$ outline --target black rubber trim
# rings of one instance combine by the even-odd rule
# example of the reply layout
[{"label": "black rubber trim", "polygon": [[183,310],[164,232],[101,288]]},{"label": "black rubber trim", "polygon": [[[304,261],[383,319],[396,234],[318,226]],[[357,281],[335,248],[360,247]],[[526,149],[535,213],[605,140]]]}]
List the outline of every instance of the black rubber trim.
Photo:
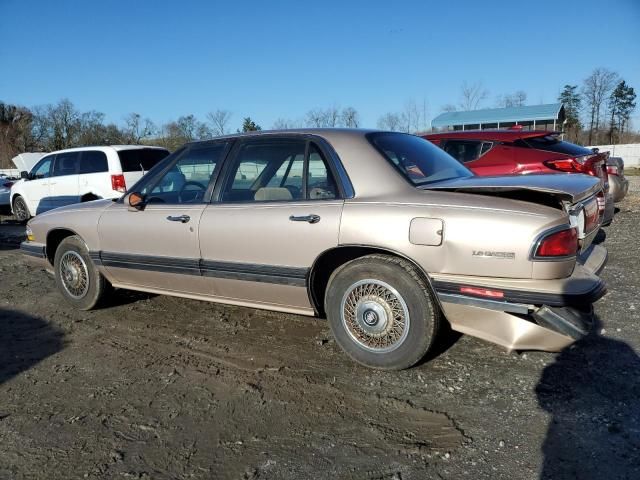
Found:
[{"label": "black rubber trim", "polygon": [[269,283],[299,286],[306,286],[309,269],[305,268],[276,266],[256,264],[248,264],[232,262],[224,262],[203,260],[201,263],[201,268],[203,276]]},{"label": "black rubber trim", "polygon": [[109,267],[192,275],[257,282],[298,286],[305,287],[307,283],[309,269],[304,268],[216,261],[211,261],[200,259],[142,255],[105,252],[90,252],[90,256],[94,263]]},{"label": "black rubber trim", "polygon": [[39,244],[35,244],[25,241],[20,244],[20,249],[23,254],[39,258],[46,258],[45,245]]},{"label": "black rubber trim", "polygon": [[560,294],[526,291],[512,290],[486,286],[439,281],[436,280],[432,283],[437,293],[468,296],[471,298],[487,298],[482,296],[465,293],[460,293],[460,287],[465,286],[498,290],[504,292],[504,297],[499,300],[511,303],[538,305],[546,305],[555,307],[572,306],[578,306],[592,304],[605,295],[607,291],[605,283],[600,280],[588,291],[576,294]]}]

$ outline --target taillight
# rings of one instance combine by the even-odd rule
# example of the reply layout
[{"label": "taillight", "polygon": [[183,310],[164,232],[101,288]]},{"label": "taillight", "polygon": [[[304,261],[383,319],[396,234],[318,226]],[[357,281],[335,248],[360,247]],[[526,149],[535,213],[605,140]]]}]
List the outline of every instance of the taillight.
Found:
[{"label": "taillight", "polygon": [[534,257],[537,258],[543,258],[566,257],[575,255],[578,250],[578,234],[576,228],[571,228],[550,233],[539,241]]},{"label": "taillight", "polygon": [[111,179],[112,189],[113,190],[124,193],[126,191],[126,187],[125,178],[123,174],[118,174],[120,175],[111,175]]},{"label": "taillight", "polygon": [[607,173],[613,175],[619,175],[619,171],[617,166],[613,165],[608,165],[607,168]]},{"label": "taillight", "polygon": [[584,156],[544,161],[543,164],[552,169],[565,172],[576,173],[582,173],[602,178],[604,177],[603,162],[599,155],[586,155]]}]

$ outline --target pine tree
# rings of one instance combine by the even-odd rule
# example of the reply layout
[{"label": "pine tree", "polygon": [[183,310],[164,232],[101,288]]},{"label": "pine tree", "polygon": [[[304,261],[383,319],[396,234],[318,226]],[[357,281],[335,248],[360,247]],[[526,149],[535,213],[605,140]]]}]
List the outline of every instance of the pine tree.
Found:
[{"label": "pine tree", "polygon": [[579,132],[581,131],[582,126],[579,119],[582,100],[577,85],[569,85],[565,85],[558,98],[558,99],[564,106],[565,111],[566,127],[569,139],[573,141],[577,141]]},{"label": "pine tree", "polygon": [[242,128],[242,132],[258,131],[262,130],[261,126],[256,124],[254,121],[252,121],[250,117],[245,117],[243,123]]}]

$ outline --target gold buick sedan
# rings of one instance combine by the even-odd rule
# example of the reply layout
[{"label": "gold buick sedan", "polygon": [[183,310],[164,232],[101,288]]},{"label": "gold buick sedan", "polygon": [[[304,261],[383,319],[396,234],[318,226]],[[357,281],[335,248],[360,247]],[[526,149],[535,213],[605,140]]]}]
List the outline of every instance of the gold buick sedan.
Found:
[{"label": "gold buick sedan", "polygon": [[356,361],[374,368],[401,369],[414,365],[433,347],[443,326],[498,344],[509,350],[560,350],[588,332],[592,315],[591,305],[607,291],[597,274],[607,260],[606,248],[591,243],[601,224],[596,196],[601,188],[597,177],[561,174],[478,178],[460,163],[428,141],[412,135],[371,130],[311,129],[231,135],[186,145],[155,166],[120,199],[93,201],[59,208],[33,218],[27,226],[28,240],[21,245],[23,252],[53,272],[61,295],[78,309],[91,309],[104,302],[113,287],[306,315],[326,316],[338,344]]}]

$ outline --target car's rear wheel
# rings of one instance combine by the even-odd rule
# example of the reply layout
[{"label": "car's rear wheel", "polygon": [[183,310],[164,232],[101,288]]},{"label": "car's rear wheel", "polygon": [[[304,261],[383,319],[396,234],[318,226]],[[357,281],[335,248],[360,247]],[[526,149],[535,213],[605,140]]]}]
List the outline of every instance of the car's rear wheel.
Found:
[{"label": "car's rear wheel", "polygon": [[441,321],[441,314],[428,285],[416,267],[406,260],[392,256],[375,254],[359,258],[345,264],[335,271],[329,281],[325,298],[325,309],[337,343],[356,361],[370,367],[385,369],[403,369],[412,366],[424,356],[434,343]]},{"label": "car's rear wheel", "polygon": [[90,257],[85,244],[78,236],[69,236],[62,241],[55,252],[54,266],[55,278],[58,289],[66,300],[78,309],[89,310],[96,307],[106,296],[111,287],[105,277],[97,270]]},{"label": "car's rear wheel", "polygon": [[13,201],[13,212],[14,216],[18,222],[23,223],[27,222],[31,217],[27,204],[23,197],[17,194]]}]

